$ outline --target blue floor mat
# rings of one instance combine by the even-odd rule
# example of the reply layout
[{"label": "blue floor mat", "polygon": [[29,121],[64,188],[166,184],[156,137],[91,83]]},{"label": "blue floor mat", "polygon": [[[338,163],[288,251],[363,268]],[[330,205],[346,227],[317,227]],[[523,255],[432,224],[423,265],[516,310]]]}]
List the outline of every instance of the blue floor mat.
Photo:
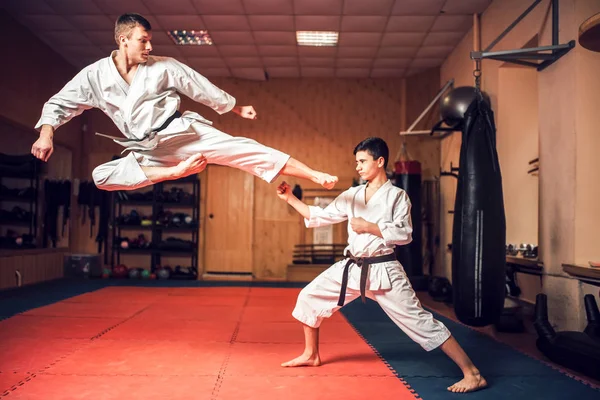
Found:
[{"label": "blue floor mat", "polygon": [[387,316],[375,301],[367,300],[367,305],[356,300],[343,307],[342,312],[353,326],[390,366],[402,378],[413,388],[420,397],[427,400],[460,398],[474,400],[555,399],[575,398],[579,400],[600,399],[600,390],[595,389],[552,368],[547,365],[485,335],[455,322],[434,312],[434,317],[444,323],[484,375],[489,385],[487,389],[466,395],[449,393],[445,389],[461,378],[460,370],[439,348],[428,353],[406,336]]}]

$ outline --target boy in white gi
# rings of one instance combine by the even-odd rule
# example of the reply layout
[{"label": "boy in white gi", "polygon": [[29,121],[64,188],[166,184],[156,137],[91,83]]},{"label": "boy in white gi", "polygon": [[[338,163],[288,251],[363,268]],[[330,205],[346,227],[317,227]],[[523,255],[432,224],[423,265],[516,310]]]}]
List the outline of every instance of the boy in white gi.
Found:
[{"label": "boy in white gi", "polygon": [[369,183],[346,190],[325,208],[306,205],[292,194],[291,186],[284,182],[277,189],[277,195],[297,210],[305,219],[306,227],[317,227],[342,222],[348,220],[348,245],[345,250],[347,258],[336,263],[317,277],[300,292],[292,315],[303,324],[305,339],[305,349],[302,355],[281,365],[285,367],[317,366],[321,364],[318,342],[320,324],[343,306],[344,302],[365,296],[377,302],[396,325],[427,351],[440,347],[462,370],[464,378],[447,389],[453,392],[469,392],[484,388],[487,384],[475,366],[445,326],[422,307],[401,265],[396,259],[394,253],[394,245],[406,245],[412,241],[411,204],[405,191],[392,185],[386,174],[389,151],[386,142],[379,138],[368,138],[357,145],[354,151],[358,174]]},{"label": "boy in white gi", "polygon": [[257,119],[253,106],[236,106],[235,98],[218,88],[197,72],[173,58],[150,56],[152,35],[150,23],[139,14],[124,14],[117,19],[115,27],[115,39],[119,47],[111,55],[88,66],[81,71],[44,105],[41,117],[35,128],[40,130],[40,138],[33,144],[31,154],[46,162],[53,152],[53,136],[56,129],[87,109],[98,108],[110,117],[125,137],[109,137],[132,152],[125,157],[103,164],[93,170],[93,179],[98,187],[105,190],[132,190],[166,180],[176,179],[200,172],[210,163],[235,167],[271,182],[279,175],[287,175],[308,179],[328,189],[333,188],[339,178],[312,169],[287,155],[250,139],[230,136],[212,127],[212,123],[195,112],[186,111],[182,114],[178,111],[181,93],[221,114],[232,111],[244,118]]}]

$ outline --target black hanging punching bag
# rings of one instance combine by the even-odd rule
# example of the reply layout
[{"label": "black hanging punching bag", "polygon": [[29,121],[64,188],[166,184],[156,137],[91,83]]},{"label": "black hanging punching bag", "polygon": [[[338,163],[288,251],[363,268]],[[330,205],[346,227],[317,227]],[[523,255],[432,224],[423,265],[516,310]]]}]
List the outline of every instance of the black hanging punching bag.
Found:
[{"label": "black hanging punching bag", "polygon": [[502,313],[505,295],[505,244],[506,228],[501,173],[496,148],[496,131],[493,112],[482,96],[478,95],[465,112],[460,156],[459,171],[455,205],[452,245],[453,300],[456,316],[462,322],[471,326],[484,326],[494,323]]},{"label": "black hanging punching bag", "polygon": [[395,251],[396,257],[403,267],[412,285],[415,290],[425,290],[427,286],[423,273],[422,238],[421,192],[421,164],[417,161],[395,161],[394,185],[405,190],[411,202],[411,216],[413,228],[412,241],[410,244],[402,246],[396,246]]}]

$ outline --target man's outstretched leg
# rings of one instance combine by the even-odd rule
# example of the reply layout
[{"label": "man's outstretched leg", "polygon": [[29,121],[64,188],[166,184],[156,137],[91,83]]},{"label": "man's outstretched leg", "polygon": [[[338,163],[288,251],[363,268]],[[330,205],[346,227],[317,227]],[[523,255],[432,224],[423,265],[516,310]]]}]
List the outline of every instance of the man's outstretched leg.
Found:
[{"label": "man's outstretched leg", "polygon": [[450,336],[439,348],[458,365],[464,376],[462,380],[447,388],[450,392],[461,393],[476,391],[487,386],[487,382],[481,375],[479,370],[475,366],[468,356],[461,347],[453,336]]},{"label": "man's outstretched leg", "polygon": [[302,355],[292,360],[281,364],[282,367],[320,366],[321,362],[319,354],[319,328],[313,328],[307,325],[303,324],[305,340],[305,349]]},{"label": "man's outstretched leg", "polygon": [[289,159],[280,172],[281,175],[292,176],[309,180],[322,186],[326,189],[332,189],[338,181],[338,177],[327,174],[323,172],[316,171],[308,167],[308,166],[293,158],[289,158]]},{"label": "man's outstretched leg", "polygon": [[214,164],[232,167],[242,170],[254,175],[272,184],[281,175],[291,176],[309,180],[328,189],[332,189],[338,181],[337,177],[312,169],[305,164],[276,149],[264,145],[252,139],[241,137],[235,137],[220,131],[209,125],[196,123],[191,126],[196,134],[186,135],[169,139],[160,143],[157,148],[144,154],[149,160],[147,165],[176,165],[183,159],[201,152],[206,158],[208,164]]},{"label": "man's outstretched leg", "polygon": [[92,175],[94,181],[97,187],[102,190],[112,191],[121,190],[133,190],[149,186],[167,180],[174,180],[199,173],[206,168],[207,162],[206,157],[200,153],[193,154],[185,159],[171,165],[161,166],[148,166],[140,165],[140,161],[143,157],[131,152],[125,157],[108,162],[98,166],[93,170]]}]

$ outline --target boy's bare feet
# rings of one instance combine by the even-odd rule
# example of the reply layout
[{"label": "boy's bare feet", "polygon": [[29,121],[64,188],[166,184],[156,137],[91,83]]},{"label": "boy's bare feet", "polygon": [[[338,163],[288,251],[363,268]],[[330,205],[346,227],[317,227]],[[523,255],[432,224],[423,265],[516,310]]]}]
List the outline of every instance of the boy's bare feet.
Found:
[{"label": "boy's bare feet", "polygon": [[476,391],[485,388],[487,384],[486,380],[478,373],[465,375],[465,376],[462,380],[449,387],[448,386],[448,391],[456,393],[464,393]]},{"label": "boy's bare feet", "polygon": [[325,188],[329,190],[333,188],[338,181],[339,180],[337,176],[332,176],[328,174],[320,172],[317,172],[315,175],[314,182],[317,183]]},{"label": "boy's bare feet", "polygon": [[314,355],[308,355],[302,354],[302,355],[292,360],[285,362],[280,365],[283,367],[316,367],[321,365],[320,358],[318,354]]}]

